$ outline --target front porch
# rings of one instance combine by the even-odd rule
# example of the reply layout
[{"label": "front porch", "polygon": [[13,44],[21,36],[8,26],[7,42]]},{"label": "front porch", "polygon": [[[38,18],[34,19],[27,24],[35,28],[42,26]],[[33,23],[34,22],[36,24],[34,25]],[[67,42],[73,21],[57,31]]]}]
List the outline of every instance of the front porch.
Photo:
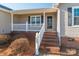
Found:
[{"label": "front porch", "polygon": [[[36,31],[36,32],[39,32],[41,29],[43,25],[44,24],[45,31],[49,31],[50,32],[50,31],[56,31],[57,30],[57,9],[53,10],[53,9],[46,10],[46,9],[43,10],[42,11],[35,12],[35,11],[34,12],[31,12],[31,13],[29,12],[29,13],[16,13],[15,12],[12,14],[12,22],[11,23],[12,23],[12,26],[11,27],[12,27],[12,31]],[[28,11],[27,11],[28,12]],[[34,12],[35,12],[35,13]],[[45,24],[44,24],[45,23]]]},{"label": "front porch", "polygon": [[20,15],[15,15],[14,13],[13,26],[13,31],[40,31],[41,28],[43,24],[43,19],[40,17],[43,17],[39,14],[38,16],[38,14],[34,15],[27,15],[29,14],[22,15],[24,14]]}]

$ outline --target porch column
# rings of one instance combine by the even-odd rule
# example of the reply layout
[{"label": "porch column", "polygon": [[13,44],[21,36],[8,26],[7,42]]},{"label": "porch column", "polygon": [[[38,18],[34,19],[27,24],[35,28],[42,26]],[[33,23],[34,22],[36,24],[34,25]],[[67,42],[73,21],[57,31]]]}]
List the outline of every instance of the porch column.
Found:
[{"label": "porch column", "polygon": [[11,31],[13,31],[13,13],[11,13]]},{"label": "porch column", "polygon": [[26,20],[26,31],[28,31],[28,22]]},{"label": "porch column", "polygon": [[60,10],[58,8],[57,17],[57,32],[59,40],[59,46],[61,46],[61,41],[60,30]]},{"label": "porch column", "polygon": [[43,12],[43,17],[44,23],[45,25],[45,12]]}]

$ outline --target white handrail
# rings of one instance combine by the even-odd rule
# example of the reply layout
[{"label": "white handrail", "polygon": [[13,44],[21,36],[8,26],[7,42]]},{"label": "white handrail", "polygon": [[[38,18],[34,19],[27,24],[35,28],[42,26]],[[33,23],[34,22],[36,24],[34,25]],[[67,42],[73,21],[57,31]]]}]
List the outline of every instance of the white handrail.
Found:
[{"label": "white handrail", "polygon": [[15,25],[27,25],[25,24],[12,24]]},{"label": "white handrail", "polygon": [[13,31],[25,31],[26,27],[26,24],[13,24]]},{"label": "white handrail", "polygon": [[35,52],[36,50],[35,54],[38,55],[39,53],[39,49],[41,41],[42,41],[43,35],[45,31],[45,23],[43,23],[42,27],[39,33],[36,33],[35,46],[36,44],[35,48],[36,46],[36,49]]},{"label": "white handrail", "polygon": [[42,24],[36,24],[38,25],[34,24],[30,24],[26,23],[27,24],[13,24],[13,30],[16,31],[40,31],[40,30],[42,26]]}]

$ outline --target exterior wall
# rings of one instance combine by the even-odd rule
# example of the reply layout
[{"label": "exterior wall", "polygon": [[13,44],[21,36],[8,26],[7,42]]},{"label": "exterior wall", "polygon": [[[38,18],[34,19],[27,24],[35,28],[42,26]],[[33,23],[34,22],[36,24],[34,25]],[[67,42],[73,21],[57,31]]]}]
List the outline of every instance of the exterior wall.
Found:
[{"label": "exterior wall", "polygon": [[0,34],[10,33],[11,29],[11,14],[0,10]]},{"label": "exterior wall", "polygon": [[23,24],[24,23],[25,24],[28,20],[28,16],[37,15],[43,15],[41,14],[28,14],[16,15],[14,13],[14,23],[19,23]]},{"label": "exterior wall", "polygon": [[21,22],[18,21],[19,19],[18,15],[13,15],[13,23],[16,23],[14,24],[19,23]]},{"label": "exterior wall", "polygon": [[76,27],[68,26],[68,14],[67,9],[68,7],[79,6],[79,3],[62,3],[59,5],[60,11],[60,20],[61,32],[61,36],[65,36],[74,37],[79,37],[79,27]]}]

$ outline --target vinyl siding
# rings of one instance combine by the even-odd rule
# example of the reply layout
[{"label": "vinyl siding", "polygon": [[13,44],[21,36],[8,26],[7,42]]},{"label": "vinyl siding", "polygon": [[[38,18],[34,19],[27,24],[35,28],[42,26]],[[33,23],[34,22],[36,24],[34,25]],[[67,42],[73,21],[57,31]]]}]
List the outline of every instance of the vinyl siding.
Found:
[{"label": "vinyl siding", "polygon": [[10,13],[5,12],[0,10],[0,34],[10,33],[11,29],[11,17]]},{"label": "vinyl siding", "polygon": [[68,15],[67,8],[75,6],[79,6],[79,3],[63,3],[59,5],[60,11],[60,20],[61,32],[61,36],[65,36],[74,37],[79,37],[79,27],[76,27],[68,26]]}]

